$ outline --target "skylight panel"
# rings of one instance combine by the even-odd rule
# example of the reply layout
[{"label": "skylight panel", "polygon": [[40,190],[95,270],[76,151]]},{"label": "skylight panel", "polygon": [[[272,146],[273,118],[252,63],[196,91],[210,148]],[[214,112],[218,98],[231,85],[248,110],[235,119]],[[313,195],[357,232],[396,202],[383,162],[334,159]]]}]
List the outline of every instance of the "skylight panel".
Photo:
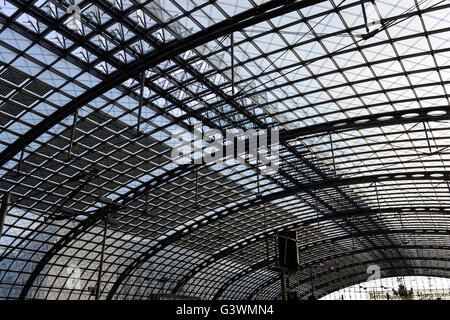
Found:
[{"label": "skylight panel", "polygon": [[9,28],[6,28],[0,35],[1,39],[8,44],[13,47],[19,50],[23,51],[29,47],[32,43],[32,42],[16,32],[15,32]]},{"label": "skylight panel", "polygon": [[361,55],[358,51],[352,51],[354,52],[340,53],[338,54],[333,56],[333,58],[341,68],[345,68],[357,65],[362,65],[360,64],[366,63],[365,62]]},{"label": "skylight panel", "polygon": [[0,12],[5,15],[9,17],[13,15],[17,10],[17,8],[9,2],[5,0],[4,0],[2,6],[0,6]]},{"label": "skylight panel", "polygon": [[419,52],[423,52],[425,50],[429,49],[428,43],[427,42],[425,38],[421,37],[417,37],[417,38],[408,39],[408,40],[397,41],[395,42],[395,46],[399,54],[400,55],[411,54]]}]

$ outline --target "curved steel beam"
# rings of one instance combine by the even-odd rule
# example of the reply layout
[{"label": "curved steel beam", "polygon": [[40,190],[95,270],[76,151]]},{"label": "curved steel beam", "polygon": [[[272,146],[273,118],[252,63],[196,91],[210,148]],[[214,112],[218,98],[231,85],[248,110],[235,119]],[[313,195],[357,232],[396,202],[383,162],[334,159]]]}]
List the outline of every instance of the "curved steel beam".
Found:
[{"label": "curved steel beam", "polygon": [[[333,272],[336,272],[351,268],[363,266],[367,264],[373,264],[382,263],[386,261],[406,261],[410,260],[421,261],[442,261],[446,262],[450,261],[450,258],[436,257],[414,257],[395,257],[384,259],[379,259],[371,260],[344,265],[337,267],[332,271],[328,270],[315,275],[314,274],[312,278],[315,279],[326,275]],[[445,271],[450,271],[450,267],[432,267],[410,266],[404,266],[400,267],[396,267],[380,268],[382,270],[380,271],[392,269],[396,270],[401,269],[437,269]],[[311,281],[311,276],[306,278],[302,279],[295,285],[290,289],[292,290],[305,283]],[[347,276],[348,278],[352,278],[356,275],[363,274],[367,274],[366,271],[348,275]],[[322,284],[317,286],[316,288],[324,286],[323,282]],[[259,293],[257,292],[255,295]]]},{"label": "curved steel beam", "polygon": [[416,172],[394,173],[389,173],[372,175],[362,176],[354,176],[347,178],[332,179],[332,180],[318,182],[313,184],[302,185],[298,187],[294,187],[262,197],[260,197],[266,201],[278,200],[285,197],[292,196],[298,193],[310,190],[333,188],[343,186],[353,185],[378,182],[386,184],[387,181],[424,180],[430,180],[443,181],[450,179],[450,172],[446,171],[433,171],[431,172]]},{"label": "curved steel beam", "polygon": [[117,279],[108,294],[107,299],[111,299],[117,289],[123,280],[135,269],[150,258],[153,254],[159,251],[163,246],[171,244],[180,239],[185,235],[190,233],[210,223],[237,212],[272,201],[281,199],[302,192],[325,188],[329,188],[347,185],[376,182],[384,182],[387,180],[434,180],[441,181],[450,179],[450,172],[442,171],[435,171],[433,172],[415,172],[405,173],[383,174],[368,176],[350,177],[352,178],[330,180],[313,184],[308,184],[302,185],[271,194],[253,198],[246,202],[238,204],[206,217],[189,226],[177,231],[163,240],[159,243],[152,246],[129,264]]},{"label": "curved steel beam", "polygon": [[335,242],[358,237],[368,237],[382,235],[404,234],[419,235],[450,235],[450,230],[441,230],[419,229],[415,229],[393,230],[386,230],[378,231],[380,230],[361,232],[363,233],[353,234],[325,239],[313,242],[303,247],[300,247],[299,250],[304,250],[323,244]]},{"label": "curved steel beam", "polygon": [[[279,131],[279,141],[284,142],[310,135],[317,134],[339,133],[354,130],[388,126],[433,121],[445,121],[450,120],[450,111],[448,106],[437,106],[437,107],[410,109],[382,113],[362,116],[328,122],[289,130],[283,129]],[[223,146],[222,155],[226,156],[228,151],[227,146]],[[245,139],[245,149],[248,150],[249,146],[249,140]],[[234,145],[234,154],[237,154],[237,145]],[[271,145],[271,140],[269,136],[267,144]]]},{"label": "curved steel beam", "polygon": [[[305,226],[316,223],[326,221],[337,219],[344,219],[349,217],[371,215],[379,213],[408,212],[412,212],[433,213],[441,215],[450,214],[450,207],[421,207],[409,208],[410,210],[406,211],[404,207],[400,208],[385,208],[373,210],[371,209],[354,210],[347,212],[322,216],[318,218],[314,218],[275,227],[269,231],[272,232],[276,232],[282,230],[296,228],[300,226]],[[261,234],[252,236],[241,240],[237,243],[236,242],[230,245],[226,248],[214,254],[199,265],[192,269],[182,278],[172,290],[172,294],[176,294],[198,271],[244,248],[267,236],[268,232]],[[197,270],[199,266],[201,269]]]},{"label": "curved steel beam", "polygon": [[115,210],[119,207],[126,205],[145,193],[170,181],[175,178],[178,178],[181,172],[190,167],[191,169],[195,167],[195,165],[182,165],[167,172],[166,173],[138,186],[117,198],[113,203],[99,209],[72,229],[59,240],[53,247],[48,250],[31,273],[20,294],[19,299],[25,299],[28,292],[37,277],[45,266],[57,252],[97,222],[103,219],[109,210]]},{"label": "curved steel beam", "polygon": [[[217,300],[225,291],[231,284],[248,275],[272,264],[276,260],[274,259],[267,260],[265,259],[251,266],[243,272],[237,274],[228,280],[219,288],[214,297],[213,300]],[[328,256],[326,260],[330,260],[340,258],[347,255],[353,255],[373,251],[379,250],[402,249],[422,249],[445,250],[450,250],[450,247],[440,246],[430,246],[432,247],[421,245],[414,245],[410,246],[386,246],[359,250],[351,252],[345,252],[345,254],[340,255]],[[319,262],[322,260],[320,259],[314,261]],[[310,261],[309,264],[313,264]],[[308,265],[303,266],[307,267]]]},{"label": "curved steel beam", "polygon": [[162,50],[155,50],[143,55],[143,57],[121,67],[116,71],[109,75],[108,80],[100,83],[57,110],[11,144],[5,150],[0,153],[0,166],[2,166],[28,145],[65,118],[71,115],[77,109],[125,81],[131,77],[160,63],[170,59],[184,52],[231,33],[273,18],[326,1],[327,0],[305,0],[296,2],[292,0],[272,0],[253,8],[240,13],[230,18],[213,25],[185,38],[173,41],[164,46]]},{"label": "curved steel beam", "polygon": [[[169,45],[170,47],[170,44]],[[42,126],[41,125],[41,127],[42,127]]]},{"label": "curved steel beam", "polygon": [[377,127],[382,127],[394,125],[432,121],[437,121],[450,120],[450,111],[448,106],[436,106],[438,107],[410,109],[382,113],[362,116],[339,120],[329,122],[300,128],[280,131],[280,140],[284,141],[294,139],[303,136],[314,134],[319,134],[333,132],[340,132]]},{"label": "curved steel beam", "polygon": [[[0,162],[3,161],[4,157],[3,159],[3,154],[0,154]],[[78,100],[79,103],[82,103],[83,100]],[[302,4],[303,4],[308,1],[303,1]],[[215,37],[220,37],[220,35],[216,35]],[[271,11],[270,10],[269,15],[273,12]],[[171,44],[169,44],[168,46],[169,48]],[[182,50],[185,51],[189,49],[187,49]],[[71,113],[73,112],[69,112],[69,116]],[[39,128],[41,128],[41,125],[39,125]],[[274,2],[276,1],[272,1],[272,3]],[[317,1],[315,2],[319,2],[321,1]],[[268,19],[267,17],[264,19]],[[75,105],[75,109],[77,108]],[[276,2],[280,3],[279,1]],[[226,32],[228,33],[231,31]],[[15,155],[10,156],[12,157]],[[110,77],[113,78],[113,76]],[[165,58],[168,59],[170,58]],[[124,68],[127,69],[129,68]],[[62,120],[64,117],[61,119]],[[232,20],[231,18],[230,20]],[[233,24],[232,22],[231,24]],[[105,91],[107,91],[106,89]]]}]

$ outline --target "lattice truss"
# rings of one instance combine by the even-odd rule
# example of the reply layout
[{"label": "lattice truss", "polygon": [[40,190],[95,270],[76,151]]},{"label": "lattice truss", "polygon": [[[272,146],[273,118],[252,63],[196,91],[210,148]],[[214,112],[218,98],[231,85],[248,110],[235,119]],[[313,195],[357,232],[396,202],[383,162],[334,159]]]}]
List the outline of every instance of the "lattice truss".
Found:
[{"label": "lattice truss", "polygon": [[[307,297],[314,285],[316,297],[367,279],[367,265],[379,265],[382,276],[410,275],[449,276],[449,152],[450,2],[431,0],[364,1],[160,0],[32,1],[0,0],[0,191],[11,196],[0,245],[0,299],[92,299],[100,266],[105,217],[109,216],[99,293],[101,299],[148,299],[153,294],[178,294],[210,299],[280,299],[279,275],[269,267],[275,261],[274,236],[280,230],[298,230],[301,270],[290,278],[291,287],[301,297]],[[182,129],[191,131],[198,121],[207,129],[275,129],[280,131],[279,171],[263,176],[259,163],[176,164],[171,160],[172,133]],[[114,201],[105,205],[104,197]],[[79,7],[79,15],[70,8]]]}]

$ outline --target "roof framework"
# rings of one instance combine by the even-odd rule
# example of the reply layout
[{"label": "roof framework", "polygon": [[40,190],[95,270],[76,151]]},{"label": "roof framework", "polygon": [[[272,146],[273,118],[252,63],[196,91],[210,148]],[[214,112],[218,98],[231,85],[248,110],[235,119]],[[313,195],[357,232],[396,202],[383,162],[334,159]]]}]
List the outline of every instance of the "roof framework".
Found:
[{"label": "roof framework", "polygon": [[[0,191],[11,193],[11,202],[0,243],[0,299],[95,299],[89,288],[95,287],[99,270],[105,217],[109,218],[99,295],[101,299],[146,299],[153,293],[191,295],[209,299],[280,298],[277,274],[268,267],[274,260],[274,235],[279,230],[296,229],[300,236],[301,271],[291,277],[300,297],[310,294],[312,281],[319,296],[367,279],[366,266],[377,263],[384,275],[448,275],[450,192],[448,172],[450,140],[448,136],[450,48],[448,44],[450,3],[436,0],[376,1],[379,32],[367,39],[361,6],[374,9],[370,1],[277,1],[161,0],[35,1],[8,0],[0,11]],[[279,171],[265,176],[260,163],[237,163],[229,159],[220,163],[178,165],[171,160],[171,134],[179,129],[192,131],[197,121],[206,129],[275,129],[280,131]],[[69,28],[67,8],[72,4],[79,6],[81,21],[76,30]],[[68,287],[74,270],[80,270],[80,286]],[[114,200],[109,205],[99,201],[99,195]],[[79,214],[64,218],[63,208]]]}]

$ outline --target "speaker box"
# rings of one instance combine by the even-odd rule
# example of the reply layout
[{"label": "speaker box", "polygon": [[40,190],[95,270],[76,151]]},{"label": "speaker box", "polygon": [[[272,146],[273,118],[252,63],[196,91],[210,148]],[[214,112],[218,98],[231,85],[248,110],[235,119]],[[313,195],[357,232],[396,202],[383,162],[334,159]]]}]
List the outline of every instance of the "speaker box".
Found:
[{"label": "speaker box", "polygon": [[278,252],[278,259],[279,267],[283,269],[287,269],[287,271],[298,271],[299,267],[298,237],[297,232],[295,231],[285,231],[279,233],[277,238]]}]

